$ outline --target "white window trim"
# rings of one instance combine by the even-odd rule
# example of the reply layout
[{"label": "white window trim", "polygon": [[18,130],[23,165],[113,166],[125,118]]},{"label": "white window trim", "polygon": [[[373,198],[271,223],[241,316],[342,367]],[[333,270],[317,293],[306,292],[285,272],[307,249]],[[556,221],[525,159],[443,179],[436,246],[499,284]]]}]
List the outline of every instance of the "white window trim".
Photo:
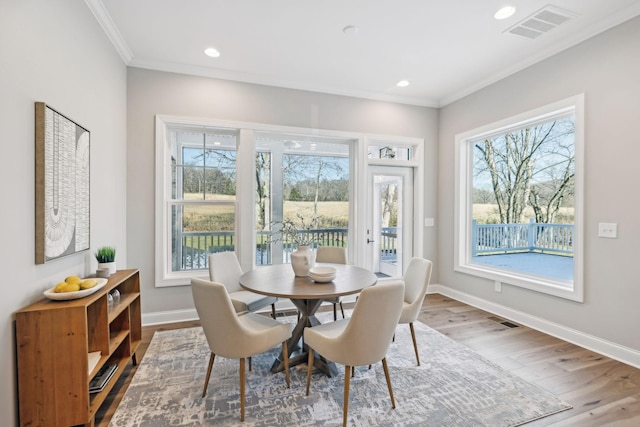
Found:
[{"label": "white window trim", "polygon": [[[362,265],[365,261],[362,246],[356,243],[366,241],[366,208],[367,168],[369,161],[367,154],[367,143],[384,141],[413,147],[413,161],[403,161],[379,159],[370,163],[414,167],[414,228],[416,235],[414,242],[414,256],[423,256],[423,234],[422,217],[423,213],[424,139],[418,138],[283,126],[260,123],[240,122],[203,118],[165,115],[155,115],[156,173],[155,215],[156,219],[155,236],[155,287],[164,287],[189,285],[192,277],[208,278],[208,272],[172,272],[169,247],[170,226],[167,205],[170,195],[168,181],[170,175],[166,170],[167,143],[168,129],[175,126],[202,126],[237,130],[239,134],[237,149],[238,157],[237,170],[255,167],[253,159],[255,155],[255,147],[253,141],[254,132],[273,132],[279,134],[293,134],[353,140],[350,157],[352,158],[351,169],[350,199],[356,201],[350,212],[349,219],[353,233],[349,232],[349,259],[356,265]],[[255,247],[255,233],[245,230],[255,230],[255,215],[244,214],[240,206],[252,206],[255,182],[244,174],[238,173],[236,184],[237,195],[236,202],[236,241],[239,247]],[[252,251],[237,251],[238,257],[244,271],[255,268],[255,258]],[[254,212],[251,208],[245,212]]]},{"label": "white window trim", "polygon": [[[455,210],[454,249],[454,270],[463,273],[575,301],[584,302],[583,267],[584,223],[583,225],[584,205],[584,93],[490,124],[456,135],[455,140]],[[469,141],[479,139],[485,136],[516,127],[520,124],[532,122],[534,118],[541,119],[554,116],[564,110],[575,113],[575,184],[574,207],[574,266],[572,282],[555,280],[474,264],[469,262],[472,210],[470,193],[472,188],[470,176],[472,157]]]}]

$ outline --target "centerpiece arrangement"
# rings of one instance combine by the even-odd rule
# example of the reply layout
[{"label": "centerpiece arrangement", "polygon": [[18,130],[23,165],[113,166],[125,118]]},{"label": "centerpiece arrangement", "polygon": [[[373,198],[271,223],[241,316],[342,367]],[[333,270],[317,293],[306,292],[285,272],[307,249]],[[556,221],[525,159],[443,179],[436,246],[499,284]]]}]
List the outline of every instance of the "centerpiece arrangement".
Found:
[{"label": "centerpiece arrangement", "polygon": [[300,226],[296,225],[292,220],[288,219],[277,221],[271,223],[271,243],[279,241],[289,244],[294,244],[297,249],[290,254],[292,268],[295,275],[299,277],[305,277],[309,275],[309,269],[315,265],[315,255],[311,249],[315,241],[313,234],[309,232],[311,228],[305,224],[304,219],[301,215],[298,215]]}]

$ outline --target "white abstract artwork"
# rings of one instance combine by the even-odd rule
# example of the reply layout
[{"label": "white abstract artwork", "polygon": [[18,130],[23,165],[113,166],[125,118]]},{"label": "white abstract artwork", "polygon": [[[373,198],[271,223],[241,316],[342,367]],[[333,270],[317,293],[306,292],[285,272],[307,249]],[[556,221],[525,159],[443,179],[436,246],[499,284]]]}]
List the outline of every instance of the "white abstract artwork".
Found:
[{"label": "white abstract artwork", "polygon": [[36,263],[41,264],[65,256],[89,249],[90,243],[90,132],[66,117],[42,103],[38,102],[36,106]]}]

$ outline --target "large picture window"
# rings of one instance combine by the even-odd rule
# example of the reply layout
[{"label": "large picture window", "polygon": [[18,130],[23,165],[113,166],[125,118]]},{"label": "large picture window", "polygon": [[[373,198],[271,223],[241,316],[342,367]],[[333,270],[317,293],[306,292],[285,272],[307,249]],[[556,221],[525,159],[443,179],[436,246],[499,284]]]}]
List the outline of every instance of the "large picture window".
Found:
[{"label": "large picture window", "polygon": [[313,242],[312,246],[348,246],[350,206],[349,202],[350,186],[350,145],[356,142],[337,138],[318,138],[256,133],[256,168],[257,186],[256,203],[257,248],[256,265],[284,263],[289,262],[289,256],[296,246],[290,241],[269,239],[274,225],[278,230],[282,221],[289,221],[309,240]]},{"label": "large picture window", "polygon": [[456,270],[495,280],[498,291],[503,283],[519,286],[576,300],[582,300],[581,230],[582,98],[577,97],[498,123],[492,124],[458,136],[457,143],[459,165],[456,262]]}]

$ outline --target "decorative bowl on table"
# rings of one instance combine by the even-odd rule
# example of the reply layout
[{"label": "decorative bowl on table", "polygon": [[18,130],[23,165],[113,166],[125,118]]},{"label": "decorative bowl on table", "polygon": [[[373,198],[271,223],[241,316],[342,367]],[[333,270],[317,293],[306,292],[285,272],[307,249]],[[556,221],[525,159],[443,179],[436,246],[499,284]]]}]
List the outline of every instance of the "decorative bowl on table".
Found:
[{"label": "decorative bowl on table", "polygon": [[316,282],[321,283],[326,283],[332,281],[336,276],[336,269],[333,267],[314,267],[309,270],[309,277]]},{"label": "decorative bowl on table", "polygon": [[95,278],[96,283],[93,287],[76,291],[70,292],[56,292],[54,287],[44,291],[44,295],[48,298],[52,300],[56,300],[61,301],[71,300],[81,298],[92,294],[108,283],[108,279],[104,278]]}]

